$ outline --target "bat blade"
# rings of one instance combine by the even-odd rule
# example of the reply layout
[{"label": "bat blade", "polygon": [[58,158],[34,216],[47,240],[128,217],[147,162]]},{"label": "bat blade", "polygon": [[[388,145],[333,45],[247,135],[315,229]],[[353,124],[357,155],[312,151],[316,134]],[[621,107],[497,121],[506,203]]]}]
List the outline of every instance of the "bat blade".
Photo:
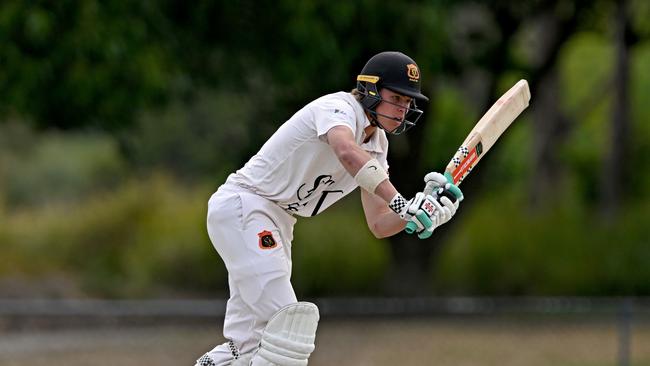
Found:
[{"label": "bat blade", "polygon": [[451,182],[458,186],[485,154],[494,144],[496,141],[518,116],[528,107],[531,96],[528,84],[526,80],[522,79],[511,88],[492,105],[470,132],[453,157],[445,169],[445,174]]},{"label": "bat blade", "polygon": [[[528,107],[531,96],[527,81],[523,79],[518,82],[494,103],[470,132],[445,169],[446,180],[458,186],[496,141],[518,116]],[[437,183],[433,181],[428,181],[423,192],[428,195],[432,193]],[[408,222],[405,229],[408,234],[416,232],[417,226],[414,222]],[[459,200],[463,199],[462,192],[456,187],[452,187],[451,193]]]}]

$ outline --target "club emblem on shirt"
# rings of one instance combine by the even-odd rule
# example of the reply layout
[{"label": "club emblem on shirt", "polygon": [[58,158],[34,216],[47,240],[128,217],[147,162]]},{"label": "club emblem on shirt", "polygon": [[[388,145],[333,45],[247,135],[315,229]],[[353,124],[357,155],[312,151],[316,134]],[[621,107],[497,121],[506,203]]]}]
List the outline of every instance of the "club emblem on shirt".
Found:
[{"label": "club emblem on shirt", "polygon": [[259,233],[258,232],[259,242],[259,247],[262,249],[270,249],[274,248],[278,245],[277,244],[271,232],[266,230],[263,231]]}]

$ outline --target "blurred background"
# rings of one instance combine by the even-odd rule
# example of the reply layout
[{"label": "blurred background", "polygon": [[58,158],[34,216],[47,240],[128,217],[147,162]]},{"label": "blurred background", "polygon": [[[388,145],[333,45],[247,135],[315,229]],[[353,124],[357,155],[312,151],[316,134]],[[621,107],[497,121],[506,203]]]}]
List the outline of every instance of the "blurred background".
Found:
[{"label": "blurred background", "polygon": [[218,328],[228,294],[226,270],[207,237],[205,219],[208,198],[231,172],[239,168],[287,118],[308,102],[326,93],[351,90],[366,59],[383,50],[400,50],[415,59],[421,68],[423,91],[431,100],[417,126],[404,135],[390,138],[391,178],[406,197],[422,189],[425,172],[443,170],[458,145],[489,106],[519,78],[529,80],[532,102],[462,186],[466,198],[457,217],[425,242],[404,234],[380,241],[367,231],[357,191],[318,217],[298,220],[293,247],[293,282],[298,298],[315,301],[325,309],[314,365],[428,364],[433,359],[447,365],[621,364],[650,365],[650,329],[647,297],[650,293],[650,50],[650,2],[644,0],[328,1],[191,1],[38,1],[4,0],[0,6],[0,364],[22,364],[25,359],[59,364],[189,364],[222,339]]}]

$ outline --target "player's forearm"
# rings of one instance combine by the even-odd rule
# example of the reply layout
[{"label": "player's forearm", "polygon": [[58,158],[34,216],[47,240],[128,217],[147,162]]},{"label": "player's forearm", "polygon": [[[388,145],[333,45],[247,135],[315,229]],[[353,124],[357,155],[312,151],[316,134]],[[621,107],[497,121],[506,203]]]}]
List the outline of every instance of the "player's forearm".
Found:
[{"label": "player's forearm", "polygon": [[334,147],[334,150],[339,160],[348,173],[355,177],[358,172],[368,161],[372,159],[372,156],[367,152],[354,143],[348,143],[346,144],[341,144]]},{"label": "player's forearm", "polygon": [[394,186],[390,181],[391,180],[386,179],[378,185],[375,190],[374,194],[380,197],[388,204],[394,196],[399,192],[397,190]]},{"label": "player's forearm", "polygon": [[396,213],[391,210],[381,198],[362,189],[361,190],[361,199],[368,226],[373,235],[378,238],[382,238],[394,235],[404,229],[406,222],[402,219]]},{"label": "player's forearm", "polygon": [[[357,178],[360,169],[373,159],[371,155],[360,147],[354,140],[350,130],[344,127],[335,127],[328,132],[328,141],[339,160],[348,173]],[[376,180],[378,183],[374,189],[370,192],[380,197],[387,203],[397,194],[397,190],[387,177],[387,173],[383,172],[383,168],[377,166],[376,172],[382,171],[385,178],[381,180]],[[364,185],[360,184],[365,189]]]},{"label": "player's forearm", "polygon": [[406,222],[393,212],[389,211],[390,212],[385,212],[375,216],[372,221],[369,225],[370,230],[376,238],[383,238],[395,235],[403,230],[406,224]]},{"label": "player's forearm", "polygon": [[[337,152],[340,161],[345,168],[352,176],[356,176],[359,171],[365,164],[369,162],[372,158],[366,151],[354,144],[352,144]],[[382,198],[387,203],[397,194],[397,190],[390,181],[389,179],[385,179],[378,185],[372,193]]]}]

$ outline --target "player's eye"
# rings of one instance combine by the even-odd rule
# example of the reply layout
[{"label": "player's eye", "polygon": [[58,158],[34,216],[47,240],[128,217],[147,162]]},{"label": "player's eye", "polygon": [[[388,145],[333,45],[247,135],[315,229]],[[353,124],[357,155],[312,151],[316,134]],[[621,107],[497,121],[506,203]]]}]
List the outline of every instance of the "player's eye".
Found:
[{"label": "player's eye", "polygon": [[403,100],[402,97],[396,95],[392,97],[392,101],[396,104],[404,104],[407,102]]},{"label": "player's eye", "polygon": [[398,105],[403,106],[409,106],[410,104],[410,98],[401,97],[397,95],[391,97],[392,102]]}]

